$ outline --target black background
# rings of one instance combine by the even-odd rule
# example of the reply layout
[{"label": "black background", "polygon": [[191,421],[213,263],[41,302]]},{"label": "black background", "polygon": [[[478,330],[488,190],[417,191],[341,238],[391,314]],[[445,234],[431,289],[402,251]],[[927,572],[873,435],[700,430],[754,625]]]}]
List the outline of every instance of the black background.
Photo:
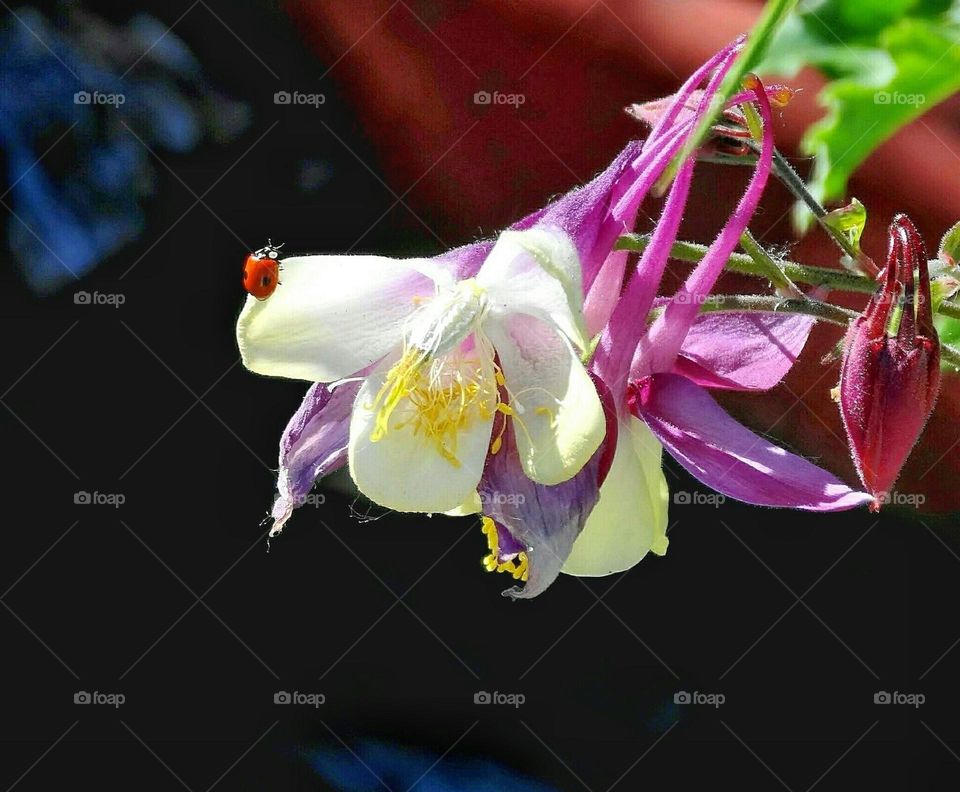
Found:
[{"label": "black background", "polygon": [[[498,596],[509,581],[480,571],[484,543],[475,520],[384,516],[367,522],[356,518],[352,498],[329,488],[322,508],[305,507],[268,549],[261,521],[272,500],[278,438],[305,385],[257,377],[240,367],[232,328],[242,300],[240,269],[244,254],[272,238],[295,250],[345,251],[394,202],[391,194],[323,125],[327,124],[376,172],[377,160],[346,105],[282,13],[264,4],[209,4],[236,35],[256,49],[266,68],[201,3],[180,20],[175,30],[203,60],[210,81],[253,106],[253,126],[236,144],[154,162],[160,178],[144,236],[75,287],[126,296],[123,307],[74,305],[72,289],[43,300],[30,296],[10,267],[2,268],[4,513],[6,542],[0,560],[3,721],[0,788],[40,789],[77,784],[113,789],[324,789],[296,750],[372,737],[457,758],[485,756],[564,790],[736,784],[747,789],[958,788],[960,743],[953,678],[960,662],[956,613],[960,545],[955,528],[895,511],[812,516],[739,506],[671,506],[670,552],[611,579],[562,578],[539,600],[514,604]],[[363,251],[436,253],[436,242],[400,206],[364,237]],[[323,109],[275,107],[272,93],[280,89],[325,92]],[[330,181],[309,194],[296,186],[303,158],[326,162]],[[276,690],[323,692],[327,702],[316,710],[272,703]],[[873,704],[878,690],[925,693],[920,709]],[[74,705],[77,690],[124,693],[122,708]],[[476,690],[523,693],[520,709],[473,704]],[[674,705],[679,690],[725,694],[721,708]],[[121,508],[73,504],[80,490],[124,494]],[[671,490],[707,493],[667,458]],[[190,4],[138,3],[171,24]],[[132,8],[96,2],[89,7],[119,20]],[[230,168],[215,188],[168,231],[173,221]]]}]

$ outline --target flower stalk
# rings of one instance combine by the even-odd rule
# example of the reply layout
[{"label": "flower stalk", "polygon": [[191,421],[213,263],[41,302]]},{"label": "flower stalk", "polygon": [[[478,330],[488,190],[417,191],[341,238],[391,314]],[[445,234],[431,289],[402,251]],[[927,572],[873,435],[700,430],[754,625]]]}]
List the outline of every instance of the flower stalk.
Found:
[{"label": "flower stalk", "polygon": [[[717,313],[721,312],[744,313],[767,313],[805,315],[844,328],[859,315],[854,311],[829,303],[807,298],[803,299],[786,299],[776,296],[741,294],[743,295],[712,295],[703,302],[700,313]],[[940,341],[941,359],[960,372],[960,349]],[[655,319],[656,313],[651,312],[649,320]]]},{"label": "flower stalk", "polygon": [[[876,290],[876,281],[868,277],[847,271],[802,264],[787,259],[778,263],[790,281],[816,286],[826,286],[832,290],[871,294]],[[758,263],[748,254],[734,253],[729,257],[726,268],[730,271],[745,275],[771,279],[768,267]],[[670,259],[696,265],[708,251],[706,245],[685,241],[676,241],[671,248]],[[649,234],[625,234],[618,240],[617,249],[633,252],[643,252],[649,243]],[[948,317],[960,319],[960,304],[953,300],[943,300],[938,307],[938,312]]]}]

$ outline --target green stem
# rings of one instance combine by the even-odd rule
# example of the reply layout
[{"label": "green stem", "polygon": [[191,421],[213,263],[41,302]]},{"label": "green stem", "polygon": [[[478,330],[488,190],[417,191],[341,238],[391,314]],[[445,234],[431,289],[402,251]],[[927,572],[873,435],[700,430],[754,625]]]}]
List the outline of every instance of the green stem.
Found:
[{"label": "green stem", "polygon": [[950,300],[943,300],[938,307],[938,313],[951,318],[960,320],[960,304],[958,304],[954,301]]},{"label": "green stem", "polygon": [[800,298],[804,296],[785,273],[780,264],[772,258],[769,254],[757,241],[747,228],[740,239],[740,245],[753,261],[766,275],[775,288],[786,293],[793,298]]},{"label": "green stem", "polygon": [[657,186],[660,191],[664,191],[676,174],[680,166],[692,153],[698,149],[706,138],[716,118],[731,96],[740,90],[744,76],[759,63],[774,35],[786,17],[797,4],[799,0],[769,0],[760,18],[754,26],[741,53],[721,84],[707,112],[703,114],[686,143],[665,171]]},{"label": "green stem", "polygon": [[[779,262],[783,272],[791,281],[817,286],[826,286],[833,290],[872,294],[877,288],[876,281],[868,277],[843,270],[805,265],[788,260]],[[728,270],[746,275],[770,279],[768,268],[757,264],[751,256],[735,252],[729,258],[726,266]],[[670,258],[687,263],[697,263],[705,256],[708,247],[695,243],[679,241],[672,246]],[[627,234],[619,238],[616,249],[643,252],[649,241],[649,235]],[[960,319],[960,304],[953,300],[945,300],[940,303],[938,312],[951,318]]]},{"label": "green stem", "polygon": [[701,309],[703,313],[718,312],[762,312],[800,314],[814,316],[819,320],[843,327],[858,316],[855,312],[832,304],[815,300],[786,299],[776,296],[754,295],[721,295],[710,295],[704,302]]},{"label": "green stem", "polygon": [[[784,273],[791,281],[814,285],[823,285],[835,290],[872,294],[877,288],[876,282],[864,276],[842,270],[804,265],[788,260],[779,263]],[[769,273],[749,255],[734,252],[728,260],[726,268],[737,273],[769,279]],[[706,255],[707,246],[690,242],[678,241],[672,246],[670,258],[689,263],[697,263]],[[641,252],[645,249],[649,241],[649,235],[635,234],[628,234],[620,237],[616,245],[617,249]]]},{"label": "green stem", "polygon": [[[859,316],[856,312],[829,303],[808,299],[785,299],[774,296],[752,295],[711,295],[704,302],[701,308],[701,312],[761,312],[799,314],[812,316],[819,320],[846,328],[849,322]],[[941,341],[941,359],[956,368],[960,368],[960,350]]]},{"label": "green stem", "polygon": [[[827,211],[810,192],[804,182],[781,153],[775,149],[772,168],[775,175],[793,195],[810,209],[819,225],[841,249],[847,257],[858,264],[863,271],[870,275],[876,275],[880,270],[870,256],[855,247],[847,236],[826,221]],[[747,144],[759,153],[756,143],[751,141]]]}]

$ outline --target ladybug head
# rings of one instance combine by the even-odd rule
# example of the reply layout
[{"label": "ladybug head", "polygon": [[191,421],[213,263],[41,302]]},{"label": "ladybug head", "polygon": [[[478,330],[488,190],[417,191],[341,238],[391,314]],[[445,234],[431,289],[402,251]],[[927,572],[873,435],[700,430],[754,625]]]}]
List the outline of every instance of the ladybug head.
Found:
[{"label": "ladybug head", "polygon": [[267,258],[275,260],[279,260],[280,251],[284,243],[273,245],[271,240],[268,239],[268,244],[254,253],[254,257],[258,259]]}]

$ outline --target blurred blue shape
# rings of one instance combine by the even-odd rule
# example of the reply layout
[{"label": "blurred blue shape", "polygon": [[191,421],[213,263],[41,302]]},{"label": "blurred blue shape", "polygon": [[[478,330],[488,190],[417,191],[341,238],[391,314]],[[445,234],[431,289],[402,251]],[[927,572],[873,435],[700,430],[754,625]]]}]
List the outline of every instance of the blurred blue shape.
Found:
[{"label": "blurred blue shape", "polygon": [[341,792],[384,792],[384,785],[396,792],[405,792],[412,788],[417,792],[557,792],[554,787],[523,777],[491,760],[471,758],[465,759],[392,745],[382,741],[367,739],[359,742],[348,749],[342,746],[317,748],[303,751],[303,755],[317,774]]},{"label": "blurred blue shape", "polygon": [[140,13],[123,26],[113,25],[68,3],[54,24],[33,8],[18,8],[0,29],[0,143],[6,158],[9,187],[1,199],[10,211],[8,239],[14,258],[26,281],[35,292],[48,293],[80,277],[142,232],[145,223],[140,201],[153,190],[154,168],[149,151],[183,153],[195,149],[207,135],[220,142],[242,131],[250,122],[246,106],[227,100],[203,84],[201,65],[183,43],[159,21]]}]

